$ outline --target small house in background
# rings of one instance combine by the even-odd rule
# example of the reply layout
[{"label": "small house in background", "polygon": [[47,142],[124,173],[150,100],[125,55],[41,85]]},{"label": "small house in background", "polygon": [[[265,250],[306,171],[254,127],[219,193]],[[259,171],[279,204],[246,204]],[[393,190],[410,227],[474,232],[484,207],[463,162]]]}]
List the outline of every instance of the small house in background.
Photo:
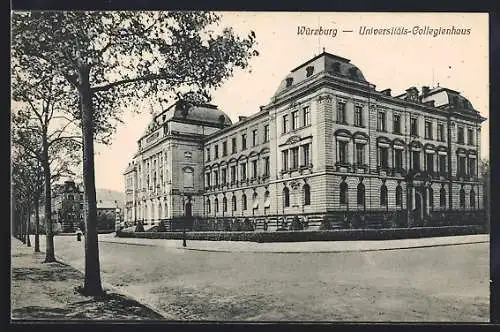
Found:
[{"label": "small house in background", "polygon": [[[85,204],[83,184],[70,179],[59,184],[54,185],[52,191],[52,215],[53,229],[54,233],[70,233],[74,232],[79,228],[84,230],[84,218]],[[97,226],[98,232],[113,232],[117,213],[123,212],[123,194],[117,191],[99,188],[96,189],[97,205]],[[39,208],[40,216],[41,229],[45,231],[45,224],[44,205],[42,200]],[[34,214],[31,219],[35,221]]]}]

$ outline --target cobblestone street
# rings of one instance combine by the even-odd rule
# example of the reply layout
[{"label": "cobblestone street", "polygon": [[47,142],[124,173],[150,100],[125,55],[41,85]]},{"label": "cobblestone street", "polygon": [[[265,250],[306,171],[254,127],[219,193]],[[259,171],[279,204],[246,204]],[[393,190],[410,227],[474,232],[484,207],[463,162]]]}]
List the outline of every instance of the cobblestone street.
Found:
[{"label": "cobblestone street", "polygon": [[[185,320],[283,320],[404,321],[442,321],[485,322],[489,320],[489,243],[476,243],[450,246],[367,252],[315,253],[237,253],[192,251],[177,248],[178,243],[166,243],[151,241],[149,245],[104,242],[107,236],[100,235],[100,256],[103,281],[134,295],[135,299],[159,309],[166,319]],[[74,236],[57,236],[55,240],[56,255],[82,270],[84,242],[77,242]]]}]

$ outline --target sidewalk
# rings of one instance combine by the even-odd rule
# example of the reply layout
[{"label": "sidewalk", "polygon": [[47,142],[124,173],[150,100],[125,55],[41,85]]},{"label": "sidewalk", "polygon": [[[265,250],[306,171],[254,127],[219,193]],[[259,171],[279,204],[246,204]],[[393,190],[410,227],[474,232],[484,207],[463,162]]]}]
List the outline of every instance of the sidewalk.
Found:
[{"label": "sidewalk", "polygon": [[12,268],[11,295],[11,320],[42,320],[46,319],[55,320],[123,320],[164,319],[159,314],[141,304],[122,295],[108,291],[106,295],[102,298],[85,297],[74,291],[75,287],[82,285],[84,277],[79,271],[67,265],[60,263],[42,263],[45,257],[45,253],[34,253],[34,247],[27,247],[17,239],[11,237],[11,264]]},{"label": "sidewalk", "polygon": [[103,234],[99,236],[99,241],[103,242],[120,243],[133,245],[152,246],[157,246],[180,249],[191,250],[215,252],[256,253],[333,253],[374,251],[419,248],[442,246],[461,245],[479,243],[489,243],[490,239],[489,234],[470,235],[460,236],[436,237],[413,239],[387,240],[371,241],[323,241],[301,242],[259,243],[254,242],[234,241],[203,241],[187,240],[187,247],[182,247],[182,240],[145,239],[139,238],[121,238],[117,237],[113,234]]}]

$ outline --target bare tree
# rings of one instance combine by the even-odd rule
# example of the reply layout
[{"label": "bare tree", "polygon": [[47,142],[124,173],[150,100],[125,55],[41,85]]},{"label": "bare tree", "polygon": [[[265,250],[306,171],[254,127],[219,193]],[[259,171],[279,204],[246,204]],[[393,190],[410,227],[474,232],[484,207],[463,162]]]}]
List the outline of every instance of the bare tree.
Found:
[{"label": "bare tree", "polygon": [[22,66],[29,66],[34,62],[56,68],[76,90],[80,103],[80,113],[83,142],[83,169],[85,198],[87,205],[85,220],[86,225],[85,252],[85,278],[83,293],[87,295],[98,295],[102,294],[96,223],[96,202],[94,164],[94,139],[97,132],[110,132],[114,129],[109,120],[119,118],[121,106],[126,102],[135,102],[149,97],[164,100],[169,96],[176,95],[190,103],[210,100],[210,90],[218,87],[231,76],[235,67],[247,68],[249,58],[259,54],[253,49],[255,38],[253,31],[245,38],[239,38],[230,28],[218,29],[219,15],[206,12],[31,12],[27,13],[14,13],[12,26],[13,38],[13,56],[18,58]]},{"label": "bare tree", "polygon": [[[44,200],[46,239],[46,251],[45,262],[52,262],[56,260],[54,247],[51,196],[51,186],[52,182],[64,176],[73,174],[72,170],[80,161],[81,137],[74,133],[78,120],[72,117],[67,110],[77,106],[74,96],[65,84],[65,81],[50,71],[40,73],[38,67],[23,68],[18,62],[14,61],[13,70],[12,96],[16,104],[12,117],[13,121],[12,139],[14,144],[22,146],[24,152],[37,161],[43,171],[43,177],[36,173],[38,184],[43,183],[44,187]],[[38,216],[38,208],[34,211]]]}]

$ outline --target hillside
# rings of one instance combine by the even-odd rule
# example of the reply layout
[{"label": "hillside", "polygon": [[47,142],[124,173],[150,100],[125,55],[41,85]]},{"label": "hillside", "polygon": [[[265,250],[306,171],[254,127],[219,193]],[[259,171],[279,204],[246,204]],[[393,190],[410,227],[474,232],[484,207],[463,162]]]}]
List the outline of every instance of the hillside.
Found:
[{"label": "hillside", "polygon": [[96,196],[98,203],[100,200],[103,201],[112,202],[117,201],[119,207],[123,208],[124,200],[124,194],[125,193],[114,190],[101,188],[96,188]]}]

